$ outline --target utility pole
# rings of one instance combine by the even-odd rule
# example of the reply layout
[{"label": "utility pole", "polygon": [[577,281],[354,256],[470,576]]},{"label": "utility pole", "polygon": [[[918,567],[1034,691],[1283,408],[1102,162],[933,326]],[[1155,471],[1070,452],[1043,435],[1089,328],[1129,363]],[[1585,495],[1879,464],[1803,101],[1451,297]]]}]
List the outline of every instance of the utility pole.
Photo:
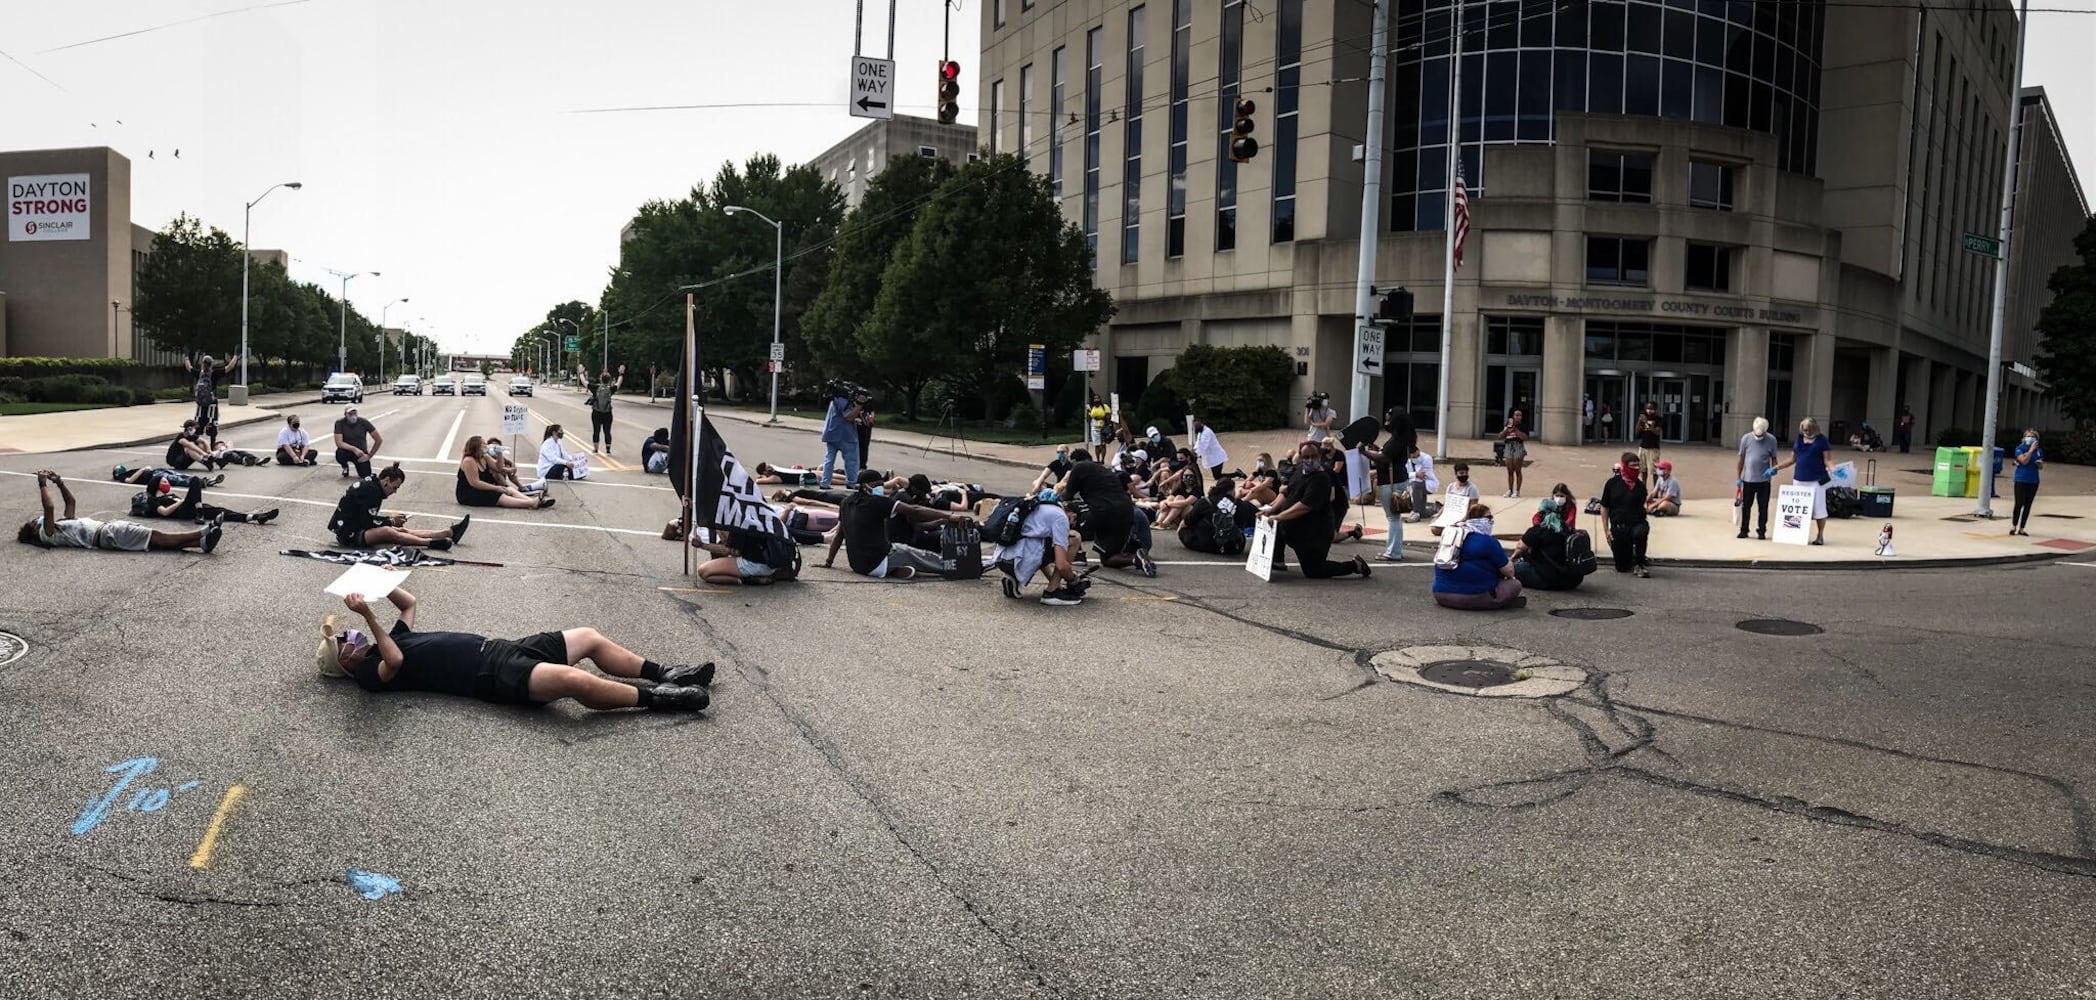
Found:
[{"label": "utility pole", "polygon": [[2010,111],[2012,122],[2006,151],[1998,235],[1998,247],[1992,307],[1986,401],[1980,459],[1983,463],[1982,486],[1978,491],[1975,515],[1992,519],[1991,501],[1995,477],[1993,466],[2002,378],[2007,288],[2009,277],[2014,204],[2022,128],[2020,93],[2030,9],[2028,0],[2021,0],[2018,15],[2016,49],[2010,91]]},{"label": "utility pole", "polygon": [[1369,415],[1372,387],[1369,376],[1360,372],[1358,362],[1364,348],[1363,330],[1375,315],[1373,296],[1380,226],[1385,77],[1387,57],[1389,10],[1393,0],[1375,0],[1371,14],[1374,19],[1370,56],[1362,197],[1360,212],[1360,242],[1357,281],[1357,311],[1353,348],[1350,419],[1358,420]]}]

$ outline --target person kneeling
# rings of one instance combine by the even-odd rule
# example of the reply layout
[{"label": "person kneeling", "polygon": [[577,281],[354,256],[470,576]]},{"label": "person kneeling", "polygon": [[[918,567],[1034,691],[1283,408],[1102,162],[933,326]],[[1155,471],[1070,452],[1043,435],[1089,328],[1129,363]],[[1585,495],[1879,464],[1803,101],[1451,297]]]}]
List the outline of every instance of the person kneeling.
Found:
[{"label": "person kneeling", "polygon": [[1045,489],[1036,494],[1036,506],[1025,514],[1019,540],[1009,547],[999,543],[993,550],[992,562],[1003,575],[1002,590],[1007,599],[1021,599],[1023,587],[1038,573],[1048,581],[1039,602],[1052,606],[1075,606],[1081,604],[1088,584],[1073,568],[1070,555],[1076,541],[1067,515],[1055,490]]},{"label": "person kneeling", "polygon": [[[1435,602],[1443,607],[1460,610],[1489,610],[1524,607],[1526,602],[1512,563],[1501,544],[1492,535],[1493,521],[1490,507],[1480,503],[1472,503],[1467,512],[1468,519],[1460,526],[1449,529],[1435,558],[1435,573],[1432,589]],[[1461,534],[1460,539],[1449,539],[1452,534]]]},{"label": "person kneeling", "polygon": [[967,523],[966,515],[952,514],[912,504],[887,496],[880,471],[861,470],[858,488],[839,505],[839,530],[833,535],[824,568],[833,567],[839,547],[844,547],[851,572],[875,578],[910,579],[923,572],[946,573],[953,567],[937,553],[890,541],[888,523],[900,517],[917,526]]},{"label": "person kneeling", "polygon": [[[414,631],[416,598],[402,588],[387,596],[400,613],[390,630],[382,629],[367,601],[357,593],[344,596],[343,602],[368,628],[336,631],[336,616],[327,616],[315,660],[323,676],[347,676],[369,692],[428,691],[458,695],[501,704],[544,704],[571,697],[592,710],[635,708],[700,711],[708,707],[715,664],[665,666],[644,658],[587,627],[541,633],[513,641],[460,632]],[[611,675],[654,682],[648,689],[599,676],[573,666],[585,658]]]}]

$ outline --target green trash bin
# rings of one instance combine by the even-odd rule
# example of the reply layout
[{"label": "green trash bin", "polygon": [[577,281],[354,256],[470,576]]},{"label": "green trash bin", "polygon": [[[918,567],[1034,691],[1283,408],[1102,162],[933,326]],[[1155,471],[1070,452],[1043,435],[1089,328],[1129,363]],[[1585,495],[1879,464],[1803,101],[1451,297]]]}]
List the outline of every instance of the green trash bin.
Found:
[{"label": "green trash bin", "polygon": [[1967,475],[1968,452],[1964,449],[1955,447],[1940,447],[1936,450],[1931,495],[1939,497],[1957,497],[1965,495]]}]

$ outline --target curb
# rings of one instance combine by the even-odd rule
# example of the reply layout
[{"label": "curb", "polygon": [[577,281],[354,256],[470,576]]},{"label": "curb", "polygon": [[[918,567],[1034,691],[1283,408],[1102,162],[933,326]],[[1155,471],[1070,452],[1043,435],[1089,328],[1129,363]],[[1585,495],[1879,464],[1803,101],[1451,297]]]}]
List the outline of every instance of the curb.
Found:
[{"label": "curb", "polygon": [[[1040,465],[987,454],[971,454],[964,456],[977,461],[1014,468],[1038,471]],[[717,417],[753,425],[764,426],[768,418],[744,415],[740,410],[707,410],[708,417]],[[900,448],[924,448],[928,442],[934,442],[938,439],[922,438],[913,442],[905,441],[890,437],[884,439],[876,428],[874,441]],[[781,424],[776,429],[802,433],[819,434],[817,430],[800,428]]]},{"label": "curb", "polygon": [[1656,567],[1712,569],[1784,570],[1932,569],[1980,567],[2039,563],[2089,554],[2063,551],[1992,556],[1903,560],[1896,556],[1885,559],[1828,561],[1790,561],[1767,559],[1733,560],[1685,559],[1650,559],[1651,564]]},{"label": "curb", "polygon": [[[221,430],[249,425],[276,419],[282,416],[283,409],[300,406],[325,405],[317,397],[310,400],[289,401],[285,400],[266,405],[257,403],[249,404],[259,411],[264,410],[269,412],[233,420],[220,420],[219,425]],[[91,444],[49,452],[54,455],[114,448],[133,447],[146,444],[161,443],[170,439],[163,433],[139,439]]]}]

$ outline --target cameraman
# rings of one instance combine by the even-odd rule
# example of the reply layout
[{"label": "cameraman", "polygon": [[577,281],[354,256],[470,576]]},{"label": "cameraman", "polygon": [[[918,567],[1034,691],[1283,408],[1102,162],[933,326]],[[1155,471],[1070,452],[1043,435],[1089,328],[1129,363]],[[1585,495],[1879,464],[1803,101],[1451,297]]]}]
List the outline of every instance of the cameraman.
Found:
[{"label": "cameraman", "polygon": [[1332,425],[1337,419],[1337,412],[1329,406],[1329,395],[1319,390],[1311,396],[1306,406],[1305,425],[1308,430],[1308,440],[1321,443],[1330,436]]},{"label": "cameraman", "polygon": [[858,422],[861,415],[863,392],[849,383],[833,380],[827,386],[830,398],[821,438],[825,448],[821,482],[829,484],[838,459],[841,455],[845,482],[857,483],[860,465]]}]

